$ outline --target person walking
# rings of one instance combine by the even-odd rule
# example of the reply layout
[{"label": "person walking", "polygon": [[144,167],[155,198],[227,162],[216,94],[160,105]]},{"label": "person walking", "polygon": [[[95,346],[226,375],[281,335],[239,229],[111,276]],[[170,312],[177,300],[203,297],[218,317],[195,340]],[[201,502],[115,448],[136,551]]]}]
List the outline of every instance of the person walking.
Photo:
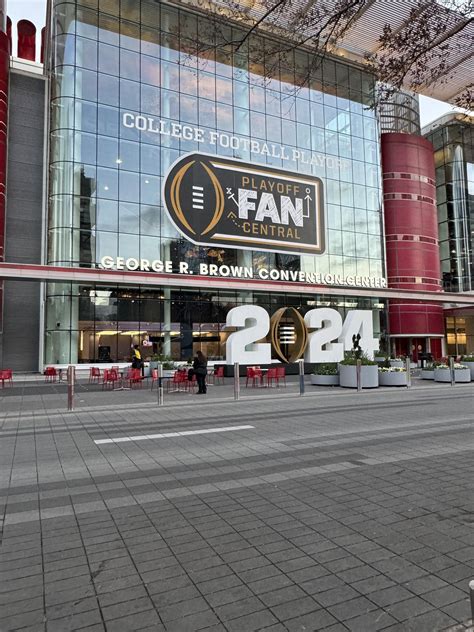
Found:
[{"label": "person walking", "polygon": [[198,394],[206,394],[207,392],[206,378],[207,374],[207,359],[201,351],[197,351],[196,357],[194,358],[193,365],[194,375],[195,373],[198,385]]}]

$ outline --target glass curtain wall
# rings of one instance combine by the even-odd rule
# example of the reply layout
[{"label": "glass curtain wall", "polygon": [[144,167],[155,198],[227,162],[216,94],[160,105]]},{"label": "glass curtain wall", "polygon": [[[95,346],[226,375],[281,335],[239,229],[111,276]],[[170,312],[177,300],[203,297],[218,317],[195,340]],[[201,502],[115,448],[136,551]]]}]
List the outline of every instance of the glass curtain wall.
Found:
[{"label": "glass curtain wall", "polygon": [[441,265],[444,289],[448,291],[460,292],[474,290],[474,266],[473,253],[474,231],[474,125],[468,122],[454,121],[425,136],[434,144],[435,154],[436,179]]},{"label": "glass curtain wall", "polygon": [[[76,304],[81,317],[77,340],[78,363],[121,361],[129,361],[131,345],[141,345],[142,356],[146,359],[155,354],[169,355],[178,360],[186,360],[194,356],[199,348],[211,360],[225,360],[225,344],[228,334],[225,327],[227,313],[232,308],[249,302],[259,304],[271,314],[281,307],[296,307],[302,315],[311,309],[319,307],[330,307],[339,311],[345,317],[347,311],[354,309],[372,310],[374,317],[374,336],[380,336],[385,331],[385,304],[375,299],[357,299],[329,296],[308,297],[297,294],[254,293],[250,298],[247,293],[221,290],[209,291],[176,288],[168,291],[170,296],[165,299],[165,288],[148,289],[144,288],[128,289],[121,287],[90,286],[67,284],[67,292],[71,304]],[[55,333],[54,323],[48,323],[47,339],[52,350]],[[51,303],[63,299],[61,295],[50,295],[48,299]],[[52,353],[49,360],[52,364],[60,361]],[[71,346],[76,343],[75,337],[71,337]],[[167,308],[170,312],[169,321],[166,317]]]},{"label": "glass curtain wall", "polygon": [[[113,2],[93,0],[62,2],[55,0],[52,13],[50,186],[48,236],[48,264],[87,267],[97,266],[104,255],[187,262],[196,271],[200,262],[247,265],[319,272],[344,275],[383,276],[379,139],[376,115],[370,108],[374,87],[373,77],[340,61],[329,59],[319,62],[303,51],[279,54],[268,40],[251,36],[237,53],[224,44],[243,35],[240,31],[183,10],[155,2],[124,0]],[[324,187],[327,252],[316,257],[194,246],[177,232],[162,209],[161,180],[175,159],[193,150],[234,157],[322,177]],[[97,308],[104,296],[88,296],[86,301],[67,284],[55,284],[48,287],[46,362],[75,362],[80,360],[88,330],[97,324]],[[161,121],[165,127],[181,123],[211,132],[237,136],[247,141],[276,143],[298,157],[292,162],[231,147],[199,144],[193,140],[127,127],[123,123],[125,113]],[[128,331],[139,331],[142,323],[167,322],[166,351],[178,349],[172,337],[173,323],[182,323],[172,315],[170,289],[163,289],[161,300],[155,290],[149,290],[150,304],[164,310],[144,319],[136,317],[131,306]],[[220,323],[210,297],[208,311],[215,319],[193,320],[193,339],[198,339],[200,323]],[[187,353],[190,345],[181,336],[180,357]],[[89,359],[100,357],[96,341],[93,353],[88,353]],[[244,299],[255,303],[258,296],[247,293]],[[90,300],[96,300],[91,318]],[[118,344],[99,345],[119,349]],[[116,300],[132,301],[124,295]]]}]

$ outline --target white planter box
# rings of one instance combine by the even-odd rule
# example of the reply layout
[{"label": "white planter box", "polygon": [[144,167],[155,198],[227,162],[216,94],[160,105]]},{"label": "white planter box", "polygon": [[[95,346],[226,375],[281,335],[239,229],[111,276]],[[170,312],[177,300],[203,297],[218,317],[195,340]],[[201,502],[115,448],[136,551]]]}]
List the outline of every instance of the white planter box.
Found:
[{"label": "white planter box", "polygon": [[434,370],[428,370],[422,369],[420,375],[421,379],[428,380],[434,380]]},{"label": "white planter box", "polygon": [[335,386],[339,385],[339,375],[321,375],[311,374],[310,379],[312,385]]},{"label": "white planter box", "polygon": [[406,371],[400,372],[387,372],[379,371],[379,386],[407,386],[407,375]]},{"label": "white planter box", "polygon": [[468,367],[470,369],[471,379],[472,380],[474,381],[474,362],[468,362],[462,361],[461,364]]},{"label": "white planter box", "polygon": [[[341,387],[352,388],[357,388],[356,365],[339,365],[339,382]],[[378,375],[378,365],[363,365],[361,368],[361,382],[362,388],[375,388],[379,386]]]},{"label": "white planter box", "polygon": [[403,368],[405,367],[405,362],[401,360],[390,360],[390,367]]},{"label": "white planter box", "polygon": [[[450,369],[442,368],[436,368],[434,371],[434,380],[437,382],[451,382],[451,374]],[[471,381],[471,375],[469,369],[455,369],[455,382],[463,383]]]}]

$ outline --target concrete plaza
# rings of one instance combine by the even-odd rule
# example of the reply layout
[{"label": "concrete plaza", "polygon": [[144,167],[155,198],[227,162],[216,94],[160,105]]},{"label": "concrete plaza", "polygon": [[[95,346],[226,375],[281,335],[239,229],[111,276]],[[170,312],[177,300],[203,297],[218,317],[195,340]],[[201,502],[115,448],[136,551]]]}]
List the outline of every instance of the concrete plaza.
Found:
[{"label": "concrete plaza", "polygon": [[16,380],[13,388],[0,391],[0,476],[3,534],[0,550],[0,631],[86,631],[206,632],[299,631],[458,631],[471,629],[468,584],[474,576],[474,525],[473,462],[474,384],[447,386],[415,382],[412,389],[382,389],[360,393],[340,389],[308,388],[305,397],[299,397],[296,380],[283,389],[243,389],[241,401],[232,401],[232,385],[210,387],[208,397],[179,393],[168,395],[162,408],[156,406],[156,393],[146,389],[109,393],[83,385],[78,387],[75,412],[67,413],[65,385],[45,385],[43,380]]}]

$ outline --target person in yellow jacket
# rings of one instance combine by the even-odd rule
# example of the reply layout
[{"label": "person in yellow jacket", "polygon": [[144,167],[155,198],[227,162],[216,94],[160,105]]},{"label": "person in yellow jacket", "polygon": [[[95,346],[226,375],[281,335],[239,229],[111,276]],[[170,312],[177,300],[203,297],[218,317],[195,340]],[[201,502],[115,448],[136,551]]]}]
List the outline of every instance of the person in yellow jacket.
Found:
[{"label": "person in yellow jacket", "polygon": [[141,357],[141,353],[138,345],[134,345],[132,355],[132,367],[135,368],[141,369],[143,374],[144,365]]}]

